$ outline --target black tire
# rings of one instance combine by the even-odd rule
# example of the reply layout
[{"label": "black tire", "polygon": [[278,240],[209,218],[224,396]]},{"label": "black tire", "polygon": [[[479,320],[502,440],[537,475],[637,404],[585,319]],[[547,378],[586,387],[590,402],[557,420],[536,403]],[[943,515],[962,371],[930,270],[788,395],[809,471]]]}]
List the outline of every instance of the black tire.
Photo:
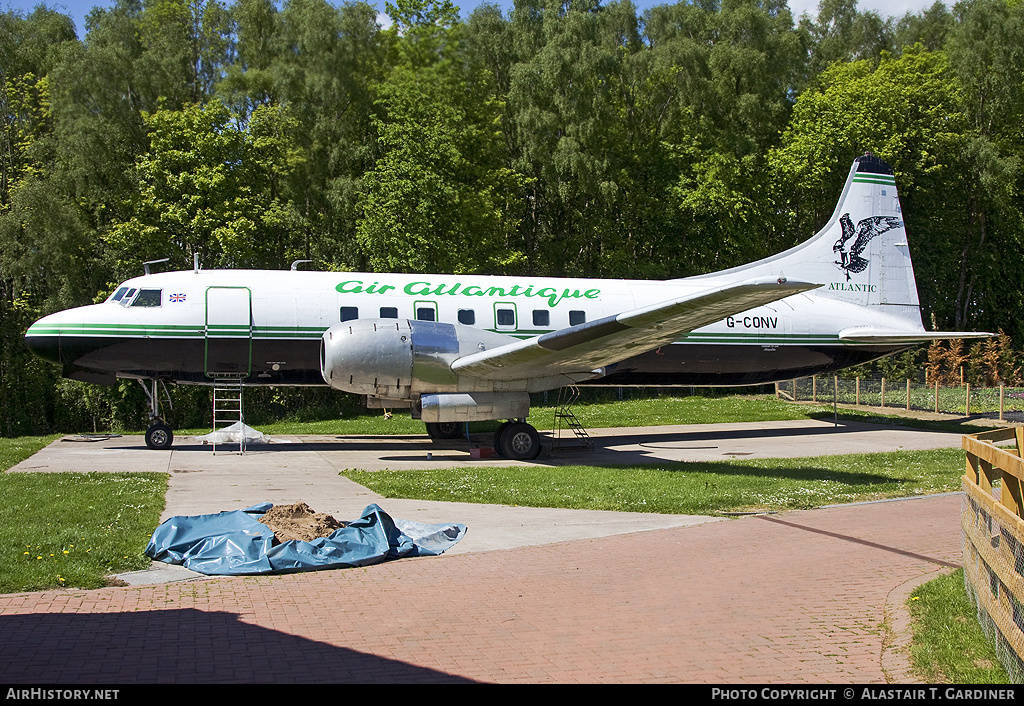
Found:
[{"label": "black tire", "polygon": [[498,455],[503,455],[502,449],[501,447],[502,437],[505,431],[513,422],[509,421],[505,421],[498,427],[494,434],[493,448]]},{"label": "black tire", "polygon": [[434,439],[456,439],[463,438],[464,424],[460,422],[444,422],[440,423],[426,423],[427,434]]},{"label": "black tire", "polygon": [[146,445],[151,449],[170,449],[173,443],[173,433],[171,429],[168,425],[161,423],[150,426],[147,430],[145,436]]},{"label": "black tire", "polygon": [[505,427],[499,440],[500,454],[506,458],[517,460],[532,460],[540,454],[540,440],[539,435],[535,428],[525,422],[514,422]]}]

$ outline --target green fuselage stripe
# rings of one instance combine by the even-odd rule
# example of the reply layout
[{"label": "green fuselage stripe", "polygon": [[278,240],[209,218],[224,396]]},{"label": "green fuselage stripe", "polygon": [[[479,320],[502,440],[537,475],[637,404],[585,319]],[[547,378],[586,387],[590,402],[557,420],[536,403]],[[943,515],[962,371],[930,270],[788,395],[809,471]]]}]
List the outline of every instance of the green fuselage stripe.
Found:
[{"label": "green fuselage stripe", "polygon": [[[252,326],[212,325],[207,328],[200,326],[156,325],[143,326],[120,324],[59,324],[43,326],[33,326],[28,329],[26,336],[50,336],[136,338],[200,339],[211,335],[215,337],[251,337],[255,339],[280,339],[313,340],[320,338],[327,329],[318,327]],[[858,345],[847,341],[840,341],[837,335],[826,335],[775,333],[696,332],[682,335],[677,342],[684,343],[751,345],[777,344],[792,345]],[[534,329],[500,332],[514,337],[524,339],[534,337],[544,332]]]}]

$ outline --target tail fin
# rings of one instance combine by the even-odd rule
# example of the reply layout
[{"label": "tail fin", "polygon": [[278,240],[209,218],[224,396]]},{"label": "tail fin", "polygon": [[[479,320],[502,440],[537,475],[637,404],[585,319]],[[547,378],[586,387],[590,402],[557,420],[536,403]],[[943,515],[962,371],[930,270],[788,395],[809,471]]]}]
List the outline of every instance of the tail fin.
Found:
[{"label": "tail fin", "polygon": [[889,165],[877,157],[867,154],[854,161],[835,210],[827,224],[814,237],[787,251],[760,261],[709,276],[746,272],[753,276],[789,277],[822,284],[816,295],[864,306],[876,306],[886,313],[903,320],[916,329],[923,329],[918,294],[893,172]]}]

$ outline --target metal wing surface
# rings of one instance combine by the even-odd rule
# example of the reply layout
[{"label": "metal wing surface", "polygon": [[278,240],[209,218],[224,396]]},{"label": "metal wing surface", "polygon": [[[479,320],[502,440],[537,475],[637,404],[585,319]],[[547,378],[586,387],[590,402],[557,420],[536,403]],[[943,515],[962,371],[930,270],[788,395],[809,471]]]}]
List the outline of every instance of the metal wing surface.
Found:
[{"label": "metal wing surface", "polygon": [[508,381],[567,374],[585,374],[587,378],[602,374],[601,368],[678,340],[681,335],[752,308],[818,287],[813,283],[761,278],[719,288],[709,289],[567,328],[459,358],[450,367],[459,374],[482,379]]}]

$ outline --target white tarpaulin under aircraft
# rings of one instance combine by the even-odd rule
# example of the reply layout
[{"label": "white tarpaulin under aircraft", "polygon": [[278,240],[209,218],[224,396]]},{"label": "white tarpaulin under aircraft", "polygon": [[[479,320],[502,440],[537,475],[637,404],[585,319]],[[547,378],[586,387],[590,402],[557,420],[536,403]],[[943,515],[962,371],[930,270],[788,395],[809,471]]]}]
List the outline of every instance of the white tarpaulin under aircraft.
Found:
[{"label": "white tarpaulin under aircraft", "polygon": [[724,386],[753,385],[824,373],[875,359],[932,339],[971,338],[989,334],[925,331],[892,168],[875,156],[866,155],[855,160],[832,218],[818,234],[792,249],[757,262],[711,274],[667,281],[647,281],[335,272],[199,270],[150,274],[125,281],[104,303],[67,310],[42,318],[28,329],[25,342],[37,355],[61,365],[65,377],[111,385],[117,377],[141,380],[150,398],[153,423],[145,437],[152,448],[169,448],[174,435],[159,417],[157,382],[208,384],[232,376],[246,385],[322,385],[365,396],[369,407],[408,407],[433,436],[457,436],[462,422],[505,419],[494,440],[499,453],[516,458],[534,458],[539,450],[538,432],[526,422],[532,393],[572,384]]}]

